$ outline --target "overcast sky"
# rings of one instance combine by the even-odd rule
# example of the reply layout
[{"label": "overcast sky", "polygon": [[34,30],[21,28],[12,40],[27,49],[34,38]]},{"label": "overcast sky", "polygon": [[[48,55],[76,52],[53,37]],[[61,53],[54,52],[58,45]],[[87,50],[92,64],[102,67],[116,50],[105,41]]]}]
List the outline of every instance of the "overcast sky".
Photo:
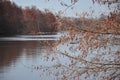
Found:
[{"label": "overcast sky", "polygon": [[[93,4],[92,1],[93,0],[79,0],[79,2],[75,4],[74,8],[73,9],[69,8],[64,14],[61,15],[66,16],[75,17],[77,12],[77,14],[82,14],[83,12],[87,12],[90,13],[93,9],[95,11],[93,15],[94,17],[98,16],[102,13],[107,14],[108,12],[109,11],[107,6],[102,6],[104,5],[101,6],[97,4]],[[10,0],[14,2],[19,6],[22,6],[24,8],[28,6],[31,7],[31,6],[35,6],[39,9],[43,11],[45,10],[43,9],[48,9],[54,13],[56,13],[61,10],[65,10],[67,8],[62,6],[61,7],[60,2],[63,1],[65,3],[70,4],[70,1],[72,0],[50,0],[49,2],[46,0]]]}]

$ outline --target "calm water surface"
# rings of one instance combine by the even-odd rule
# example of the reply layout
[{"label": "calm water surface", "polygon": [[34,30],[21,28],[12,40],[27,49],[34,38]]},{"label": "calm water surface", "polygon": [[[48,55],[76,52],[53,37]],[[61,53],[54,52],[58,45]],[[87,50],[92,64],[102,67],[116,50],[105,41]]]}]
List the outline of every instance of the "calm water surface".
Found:
[{"label": "calm water surface", "polygon": [[[44,70],[38,70],[38,67],[36,66],[43,66],[55,64],[57,62],[52,62],[46,61],[46,58],[45,58],[47,54],[52,53],[52,49],[51,51],[52,46],[51,46],[56,40],[56,36],[52,35],[54,36],[34,36],[35,37],[29,36],[25,36],[9,37],[5,37],[0,39],[0,80],[54,80],[55,78],[55,76],[49,76],[47,78],[48,72],[44,72]],[[42,37],[47,37],[45,38],[41,38]],[[54,71],[56,70],[54,69],[53,69]],[[37,37],[41,37],[39,38]],[[48,74],[50,75],[50,73]]]}]

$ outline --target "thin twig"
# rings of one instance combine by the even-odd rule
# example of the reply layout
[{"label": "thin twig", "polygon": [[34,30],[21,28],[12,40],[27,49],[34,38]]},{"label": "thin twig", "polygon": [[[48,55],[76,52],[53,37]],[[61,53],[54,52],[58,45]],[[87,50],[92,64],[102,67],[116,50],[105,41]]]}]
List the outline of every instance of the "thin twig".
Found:
[{"label": "thin twig", "polygon": [[90,61],[84,60],[84,59],[71,56],[66,53],[61,52],[59,51],[61,54],[66,56],[75,60],[83,61],[83,62],[92,64],[103,65],[120,65],[120,63],[114,63],[116,64],[112,63],[95,63]]}]

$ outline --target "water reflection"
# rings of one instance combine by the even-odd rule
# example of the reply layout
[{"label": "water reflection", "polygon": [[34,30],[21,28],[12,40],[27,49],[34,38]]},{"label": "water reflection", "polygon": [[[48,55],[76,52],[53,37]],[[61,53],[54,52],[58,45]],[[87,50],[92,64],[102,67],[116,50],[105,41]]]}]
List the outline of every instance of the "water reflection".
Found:
[{"label": "water reflection", "polygon": [[[39,59],[41,58],[39,57],[43,57],[42,54],[45,53],[50,52],[51,45],[52,45],[54,41],[21,41],[23,42],[19,41],[3,41],[1,42],[0,43],[0,79],[3,80],[32,80],[34,79],[39,80],[40,78],[39,74],[38,73],[38,72],[35,73],[30,71],[34,70],[33,69],[33,65],[37,65],[41,64]],[[42,64],[44,64],[43,62]]]}]

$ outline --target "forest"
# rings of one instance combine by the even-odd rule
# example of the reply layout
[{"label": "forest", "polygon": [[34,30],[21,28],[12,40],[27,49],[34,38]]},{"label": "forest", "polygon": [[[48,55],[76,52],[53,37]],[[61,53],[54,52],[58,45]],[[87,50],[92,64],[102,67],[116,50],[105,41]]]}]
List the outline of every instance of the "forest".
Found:
[{"label": "forest", "polygon": [[13,2],[6,0],[2,0],[0,3],[0,34],[1,36],[5,36],[21,34],[39,34],[41,32],[48,32],[53,33],[59,31],[65,31],[70,29],[71,28],[77,28],[77,29],[89,32],[101,33],[114,34],[120,34],[120,26],[119,28],[120,20],[119,22],[120,17],[120,13],[118,12],[110,12],[109,15],[105,15],[103,14],[98,18],[86,18],[86,16],[90,13],[85,13],[81,15],[85,15],[84,16],[76,18],[68,17],[62,17],[58,14],[54,14],[48,10],[42,11],[41,11],[34,6],[30,7],[27,7],[24,9],[18,6]]},{"label": "forest", "polygon": [[3,36],[7,36],[19,34],[37,34],[39,32],[56,32],[57,28],[56,30],[56,19],[54,15],[50,12],[46,11],[47,12],[43,12],[39,10],[34,6],[31,8],[27,7],[24,9],[20,7],[19,7],[14,3],[7,0],[4,0],[0,2],[0,35]]}]

